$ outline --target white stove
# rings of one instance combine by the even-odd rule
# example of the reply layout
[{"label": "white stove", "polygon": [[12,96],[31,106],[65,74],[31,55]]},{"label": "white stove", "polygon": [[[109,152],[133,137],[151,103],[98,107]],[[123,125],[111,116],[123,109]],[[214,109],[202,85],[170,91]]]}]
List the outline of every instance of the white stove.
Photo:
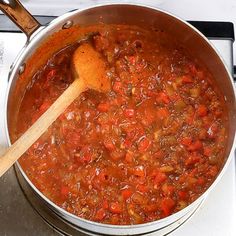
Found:
[{"label": "white stove", "polygon": [[[212,236],[232,236],[236,235],[236,175],[235,156],[234,156],[225,174],[209,195],[205,201],[193,216],[177,229],[170,233],[171,236]],[[23,235],[38,236],[56,236],[61,235],[55,229],[49,226],[33,208],[27,200],[19,185],[13,167],[0,179],[0,235],[11,236],[19,236]],[[3,150],[7,145],[6,134],[4,128],[4,109],[5,95],[8,82],[8,73],[11,64],[20,50],[23,46],[26,40],[25,35],[15,31],[14,27],[9,26],[4,16],[0,16],[0,115],[0,146]],[[233,64],[233,47],[232,32],[228,34],[221,36],[220,31],[223,25],[201,24],[197,23],[205,32],[219,52],[228,67],[232,72]],[[63,6],[68,10],[74,9],[74,5],[61,0]],[[36,13],[34,8],[35,4],[31,5],[34,14],[40,13],[49,16],[50,10],[46,12],[41,9]],[[54,1],[41,1],[46,4],[48,2],[52,5]],[[46,18],[39,18],[41,22],[50,19]],[[57,14],[63,13],[61,7]],[[216,31],[211,31],[212,27],[216,27]],[[227,25],[230,28],[229,24],[223,24],[224,29]],[[29,1],[21,1],[27,4],[30,4]],[[218,32],[217,38],[214,32]],[[39,1],[34,1],[36,5]],[[54,10],[54,16],[57,15]],[[155,1],[157,3],[162,1]]]}]

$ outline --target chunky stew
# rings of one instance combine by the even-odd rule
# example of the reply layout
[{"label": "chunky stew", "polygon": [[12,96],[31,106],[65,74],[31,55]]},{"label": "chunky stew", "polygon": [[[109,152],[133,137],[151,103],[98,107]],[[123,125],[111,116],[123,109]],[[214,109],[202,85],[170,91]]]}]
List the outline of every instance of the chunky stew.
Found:
[{"label": "chunky stew", "polygon": [[[211,75],[180,43],[176,42],[161,30],[147,30],[133,26],[111,25],[98,26],[98,34],[94,35],[89,42],[103,56],[107,63],[106,76],[111,80],[112,90],[106,94],[90,90],[83,93],[53,124],[48,130],[20,159],[20,163],[30,180],[46,197],[65,210],[80,217],[101,223],[122,225],[137,224],[153,221],[166,217],[184,208],[200,196],[212,183],[221,169],[224,162],[224,149],[227,139],[227,112],[224,107],[224,100]],[[71,59],[74,49],[80,45],[76,44],[67,47],[56,53],[33,77],[31,82],[28,86],[22,101],[18,117],[18,135],[24,132],[50,105],[68,86],[73,80],[71,69]]]}]

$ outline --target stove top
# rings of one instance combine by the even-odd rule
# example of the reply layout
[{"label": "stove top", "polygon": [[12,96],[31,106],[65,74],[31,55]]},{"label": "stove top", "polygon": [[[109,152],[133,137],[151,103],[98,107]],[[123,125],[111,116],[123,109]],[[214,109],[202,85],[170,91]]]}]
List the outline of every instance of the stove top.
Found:
[{"label": "stove top", "polygon": [[[227,171],[221,180],[212,191],[204,202],[190,219],[185,222],[182,226],[169,234],[170,236],[197,235],[208,236],[210,235],[219,236],[223,235],[230,236],[236,235],[236,228],[235,224],[236,218],[236,193],[235,158],[233,157],[231,162]],[[35,235],[54,236],[61,235],[58,231],[48,225],[29,203],[20,187],[13,168],[11,168],[0,180],[0,235],[12,236],[17,235],[22,236],[29,235],[33,236]],[[25,35],[21,33],[7,20],[5,16],[0,15],[0,111],[2,115],[7,84],[8,72],[11,64],[19,51],[23,46],[26,40]],[[229,69],[233,72],[232,53],[232,47],[234,39],[233,27],[232,23],[214,22],[196,22],[191,23],[205,34],[220,53]],[[7,145],[6,134],[4,128],[3,115],[0,118],[0,145],[2,151]],[[38,20],[43,24],[51,20],[51,17],[47,17],[37,16]]]}]

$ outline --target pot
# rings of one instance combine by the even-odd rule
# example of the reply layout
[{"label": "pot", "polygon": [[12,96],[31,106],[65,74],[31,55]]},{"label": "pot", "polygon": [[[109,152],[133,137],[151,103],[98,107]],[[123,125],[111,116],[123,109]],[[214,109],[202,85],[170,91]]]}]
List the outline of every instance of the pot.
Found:
[{"label": "pot", "polygon": [[[23,7],[18,0],[10,0],[8,1],[0,0],[0,7],[22,30],[27,35],[27,41],[24,47],[13,64],[9,73],[9,83],[5,106],[5,125],[8,135],[9,146],[16,139],[15,134],[15,129],[16,115],[19,108],[20,102],[26,87],[29,82],[31,77],[37,70],[55,52],[78,39],[78,25],[82,26],[86,26],[100,22],[118,24],[129,24],[152,28],[163,29],[174,38],[179,38],[189,51],[205,65],[213,76],[225,97],[226,102],[229,113],[229,127],[228,140],[225,153],[226,157],[224,166],[213,184],[200,197],[187,207],[180,211],[170,216],[157,221],[138,225],[120,226],[102,224],[83,219],[69,213],[57,206],[43,195],[30,181],[18,162],[16,165],[17,171],[24,188],[30,189],[31,193],[35,196],[38,202],[51,212],[51,214],[65,224],[73,228],[74,232],[83,232],[90,235],[136,235],[145,234],[162,235],[167,233],[177,227],[193,214],[207,196],[211,190],[221,178],[227,168],[235,148],[236,109],[235,102],[235,92],[231,76],[223,61],[207,39],[198,31],[186,22],[168,13],[151,7],[129,4],[121,4],[99,5],[80,10],[75,10],[65,14],[57,18],[45,26],[41,26]],[[81,36],[86,33],[82,32]]]}]

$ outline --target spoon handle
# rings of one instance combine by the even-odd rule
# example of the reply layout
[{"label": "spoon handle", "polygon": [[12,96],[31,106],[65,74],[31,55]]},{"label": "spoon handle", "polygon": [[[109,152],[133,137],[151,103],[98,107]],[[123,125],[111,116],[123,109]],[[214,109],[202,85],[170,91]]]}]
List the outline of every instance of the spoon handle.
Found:
[{"label": "spoon handle", "polygon": [[28,150],[31,146],[48,128],[65,110],[80,94],[86,90],[86,85],[82,79],[75,79],[74,81],[62,94],[48,109],[19,139],[10,146],[7,150],[0,158],[0,177],[16,162],[18,158]]}]

